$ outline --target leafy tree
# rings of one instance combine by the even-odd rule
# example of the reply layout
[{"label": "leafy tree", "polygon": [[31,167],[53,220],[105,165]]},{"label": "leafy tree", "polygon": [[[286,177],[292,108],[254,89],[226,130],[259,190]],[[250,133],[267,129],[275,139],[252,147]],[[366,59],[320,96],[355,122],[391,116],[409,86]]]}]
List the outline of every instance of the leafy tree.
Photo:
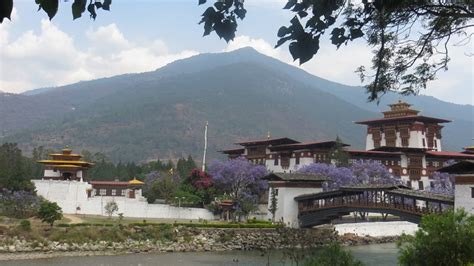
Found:
[{"label": "leafy tree", "polygon": [[[319,51],[321,38],[328,34],[331,41],[337,48],[359,39],[365,41],[369,46],[374,48],[371,68],[372,72],[368,74],[366,66],[362,66],[357,69],[362,81],[370,80],[366,87],[371,101],[376,100],[389,91],[397,91],[403,94],[413,94],[426,87],[428,82],[434,79],[438,71],[446,69],[450,60],[448,49],[457,35],[462,41],[456,40],[456,45],[469,44],[471,36],[470,30],[474,25],[472,21],[474,17],[474,3],[470,0],[449,1],[435,0],[375,0],[371,1],[327,0],[288,0],[284,8],[294,15],[288,26],[282,26],[277,33],[278,38],[277,47],[289,42],[289,50],[294,60],[299,60],[301,65],[314,57]],[[227,42],[233,40],[237,31],[238,21],[245,18],[247,11],[242,0],[215,0],[213,5],[207,7],[201,16],[201,23],[204,29],[204,35],[208,35],[213,31]],[[110,10],[111,0],[98,1],[74,0],[71,6],[73,19],[79,18],[87,10],[91,18],[96,19],[98,9]],[[61,0],[35,0],[39,8],[45,11],[51,20],[56,14]],[[10,19],[14,0],[2,0],[0,4],[0,23],[6,18]],[[199,5],[207,4],[208,0],[198,0]]]},{"label": "leafy tree", "polygon": [[404,236],[399,243],[399,261],[400,265],[411,265],[415,266],[422,265],[467,265],[474,262],[474,216],[467,214],[463,209],[455,211],[451,210],[440,214],[434,214],[423,217],[418,230],[414,236]]},{"label": "leafy tree", "polygon": [[117,203],[114,201],[109,201],[104,207],[106,213],[110,219],[112,215],[119,210]]},{"label": "leafy tree", "polygon": [[197,168],[192,170],[188,178],[185,179],[182,184],[181,189],[197,196],[201,199],[201,203],[204,205],[209,204],[213,199],[214,193],[215,195],[214,183],[213,179],[205,172]]},{"label": "leafy tree", "polygon": [[350,251],[344,250],[343,246],[339,242],[335,242],[325,246],[318,252],[314,255],[304,261],[304,266],[325,266],[329,265],[334,266],[362,266],[363,264],[362,262],[354,258]]},{"label": "leafy tree", "polygon": [[175,175],[173,176],[169,175],[165,175],[165,176],[153,184],[153,186],[151,192],[151,196],[156,199],[163,199],[167,202],[170,202],[174,196],[175,193],[178,188],[179,182],[179,178]]},{"label": "leafy tree", "polygon": [[334,161],[335,165],[339,167],[344,166],[348,166],[349,164],[349,156],[347,152],[344,148],[344,144],[339,137],[338,135],[336,139],[336,144],[334,148],[331,152],[331,161]]},{"label": "leafy tree", "polygon": [[47,223],[52,227],[55,221],[59,220],[63,217],[61,208],[55,202],[43,201],[40,206],[37,216],[43,221],[41,222]]},{"label": "leafy tree", "polygon": [[31,160],[30,160],[22,156],[22,151],[18,148],[17,144],[11,143],[6,143],[0,146],[0,189],[5,189],[13,191],[18,191],[22,190],[29,191],[34,191],[34,186],[30,180],[32,176]]},{"label": "leafy tree", "polygon": [[176,168],[179,176],[183,179],[187,177],[191,174],[191,171],[197,167],[191,155],[189,155],[187,159],[181,158],[178,161],[176,165]]},{"label": "leafy tree", "polygon": [[245,215],[249,213],[256,205],[260,196],[267,190],[267,182],[261,178],[268,174],[265,166],[260,165],[256,165],[242,157],[240,157],[235,159],[223,161],[214,161],[209,166],[209,174],[211,175],[218,193],[223,194],[228,194],[237,205],[235,206],[236,212],[240,212]]}]

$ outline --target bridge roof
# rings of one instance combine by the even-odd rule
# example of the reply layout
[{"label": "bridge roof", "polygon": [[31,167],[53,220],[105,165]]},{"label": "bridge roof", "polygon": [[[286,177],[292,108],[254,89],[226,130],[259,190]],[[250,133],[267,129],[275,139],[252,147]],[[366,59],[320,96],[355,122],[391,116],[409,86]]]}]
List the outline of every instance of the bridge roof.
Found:
[{"label": "bridge roof", "polygon": [[420,200],[426,200],[434,202],[446,203],[450,204],[454,204],[454,196],[449,196],[444,194],[436,193],[425,191],[406,189],[397,189],[393,190],[390,190],[385,193],[390,194],[402,196],[406,196],[410,198],[414,198]]},{"label": "bridge roof", "polygon": [[325,177],[320,175],[311,174],[295,173],[272,173],[268,175],[263,178],[269,181],[286,181],[305,182],[321,182],[330,181],[329,177]]},{"label": "bridge roof", "polygon": [[312,193],[300,195],[294,198],[294,200],[299,201],[310,199],[316,199],[314,200],[320,199],[331,198],[337,196],[341,196],[346,194],[348,194],[340,190],[335,190],[333,191],[329,191],[316,193]]},{"label": "bridge roof", "polygon": [[376,190],[392,190],[400,188],[409,188],[403,185],[391,184],[355,184],[357,185],[348,186],[344,186],[340,187],[341,190],[346,191],[357,191]]}]

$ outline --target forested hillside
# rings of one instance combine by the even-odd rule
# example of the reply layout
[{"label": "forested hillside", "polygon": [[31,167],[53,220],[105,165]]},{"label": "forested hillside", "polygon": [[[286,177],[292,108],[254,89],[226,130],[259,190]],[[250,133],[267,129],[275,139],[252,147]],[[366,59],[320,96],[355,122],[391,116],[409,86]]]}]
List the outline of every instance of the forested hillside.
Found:
[{"label": "forested hillside", "polygon": [[[142,161],[183,157],[189,154],[198,159],[202,157],[204,125],[209,120],[209,149],[211,159],[219,156],[218,150],[232,146],[233,142],[248,139],[265,137],[269,130],[273,136],[288,136],[302,141],[332,139],[338,137],[357,148],[364,148],[365,128],[352,122],[358,120],[380,117],[378,110],[386,108],[385,103],[380,106],[364,104],[366,96],[362,88],[345,86],[313,76],[301,70],[260,54],[252,49],[247,48],[228,53],[200,55],[175,62],[156,71],[138,74],[130,74],[30,92],[24,95],[0,96],[0,121],[4,133],[1,141],[18,142],[24,151],[30,151],[35,147],[59,148],[68,145],[75,149],[104,153],[115,162]],[[473,106],[463,106],[442,102],[432,97],[422,96],[408,100],[425,114],[456,120],[445,127],[444,148],[457,150],[470,143],[472,131],[464,130],[473,127]],[[397,97],[389,94],[384,100],[390,102]]]}]

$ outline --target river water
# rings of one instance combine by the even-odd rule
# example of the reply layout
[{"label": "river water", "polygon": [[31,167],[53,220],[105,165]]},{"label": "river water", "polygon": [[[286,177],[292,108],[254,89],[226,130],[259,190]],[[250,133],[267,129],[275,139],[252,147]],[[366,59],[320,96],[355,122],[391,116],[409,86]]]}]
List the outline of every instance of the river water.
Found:
[{"label": "river water", "polygon": [[[268,261],[273,265],[280,266],[293,265],[290,261],[282,261],[282,257],[281,252],[276,251],[272,251],[269,256],[263,255],[259,252],[255,251],[229,251],[225,252],[201,252],[179,253],[136,254],[126,255],[104,256],[78,257],[64,257],[45,259],[28,260],[6,261],[0,262],[1,265],[24,266],[54,266],[58,265],[75,266],[137,266],[160,265],[167,266],[194,265],[199,266],[203,265],[220,266],[248,266],[267,265]],[[385,265],[383,266],[397,265],[397,249],[395,244],[377,244],[362,246],[348,247],[352,252],[354,256],[368,266],[374,266]]]}]

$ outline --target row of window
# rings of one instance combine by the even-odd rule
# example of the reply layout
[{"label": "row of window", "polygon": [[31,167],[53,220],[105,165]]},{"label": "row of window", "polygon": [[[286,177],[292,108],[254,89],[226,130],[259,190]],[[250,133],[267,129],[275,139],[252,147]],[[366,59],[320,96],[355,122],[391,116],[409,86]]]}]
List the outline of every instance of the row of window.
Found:
[{"label": "row of window", "polygon": [[[402,163],[398,160],[376,160],[370,159],[373,161],[377,162],[386,166],[400,166],[401,164]],[[356,161],[360,161],[360,159],[349,159],[349,163],[352,164],[356,162]]]},{"label": "row of window", "polygon": [[[95,189],[95,195],[106,196],[107,194],[107,189]],[[117,196],[117,189],[111,189],[111,195],[113,196]],[[126,196],[126,190],[120,190],[121,192],[121,196]]]}]

